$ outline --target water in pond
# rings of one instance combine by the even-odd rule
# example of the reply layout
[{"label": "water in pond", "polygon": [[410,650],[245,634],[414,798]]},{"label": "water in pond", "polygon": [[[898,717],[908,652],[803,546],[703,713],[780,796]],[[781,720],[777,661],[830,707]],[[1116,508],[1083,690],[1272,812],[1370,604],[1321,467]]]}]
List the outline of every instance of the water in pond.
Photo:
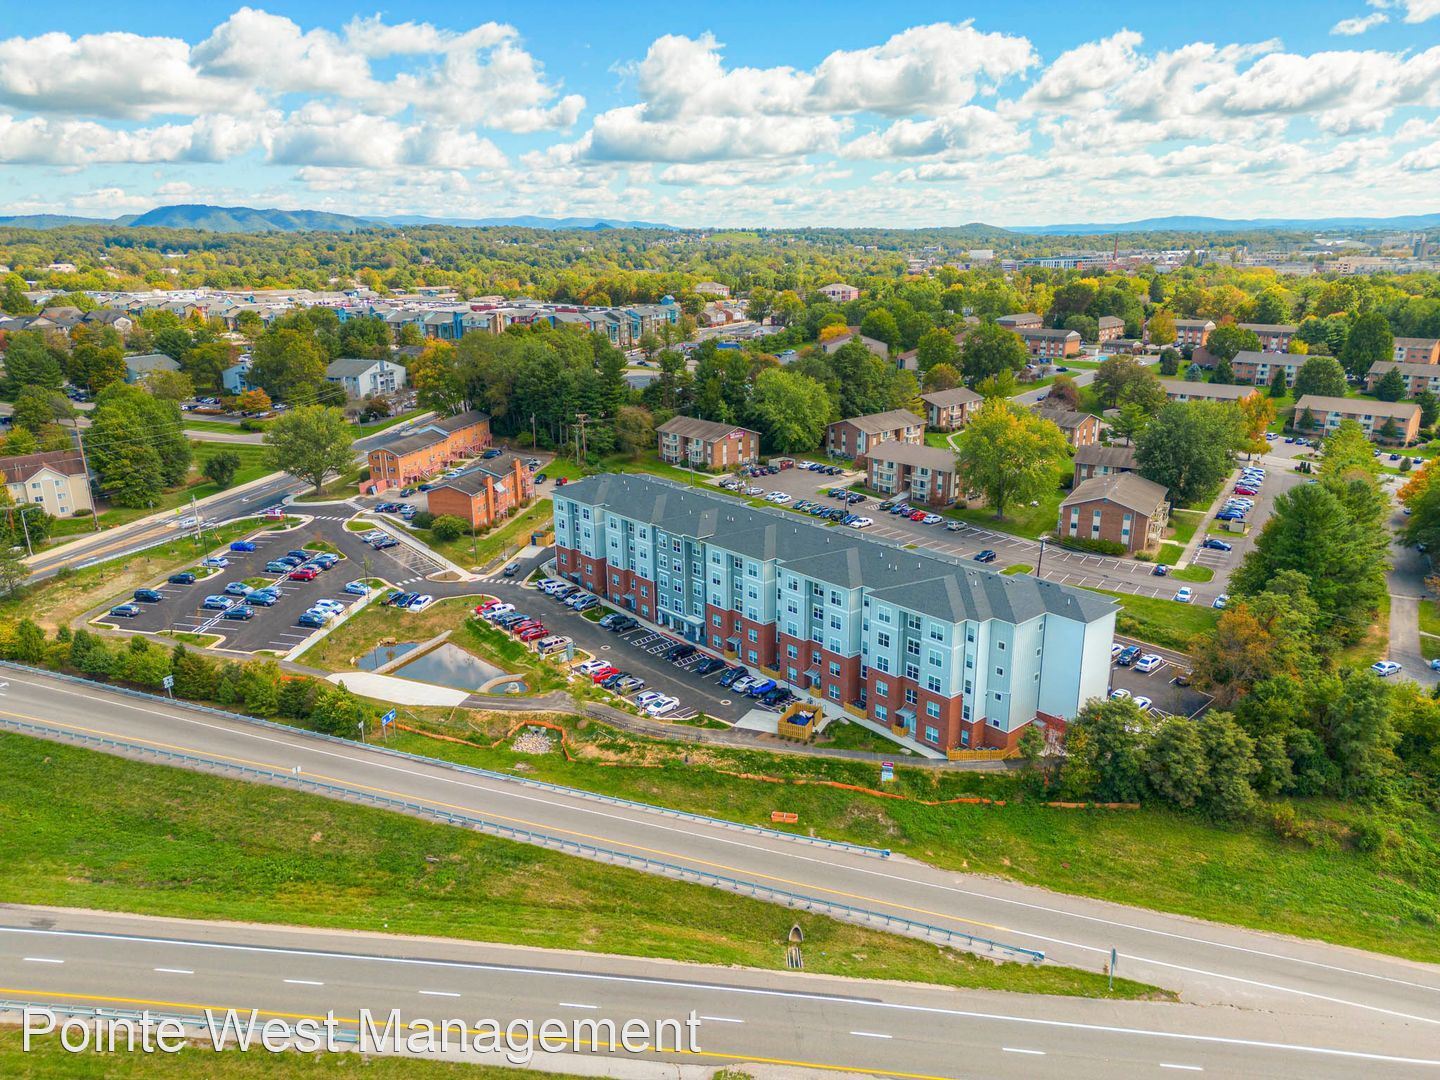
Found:
[{"label": "water in pond", "polygon": [[405,642],[377,645],[356,660],[356,666],[365,671],[372,671],[405,655],[417,648],[420,643],[416,642]]},{"label": "water in pond", "polygon": [[506,676],[506,672],[451,644],[445,643],[402,665],[393,671],[396,676],[466,691],[474,690],[490,680]]}]

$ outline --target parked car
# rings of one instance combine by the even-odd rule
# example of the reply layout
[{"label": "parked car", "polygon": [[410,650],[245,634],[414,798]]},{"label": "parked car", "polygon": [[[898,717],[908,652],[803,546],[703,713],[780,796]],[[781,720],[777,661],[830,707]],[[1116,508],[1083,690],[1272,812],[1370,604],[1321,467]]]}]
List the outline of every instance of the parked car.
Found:
[{"label": "parked car", "polygon": [[229,546],[230,550],[236,552],[253,552],[257,550],[257,546],[254,542],[246,540],[233,541]]},{"label": "parked car", "polygon": [[749,696],[758,698],[763,694],[768,692],[776,688],[777,684],[775,680],[767,678],[753,684],[745,691]]},{"label": "parked car", "polygon": [[1131,697],[1130,692],[1124,688],[1116,688],[1109,695],[1110,700],[1123,700]]},{"label": "parked car", "polygon": [[306,611],[297,618],[298,625],[308,628],[322,628],[327,624],[328,620],[323,616],[318,613],[310,611]]},{"label": "parked car", "polygon": [[989,548],[976,553],[973,557],[975,561],[983,563],[988,563],[996,561],[997,557],[997,553]]},{"label": "parked car", "polygon": [[1134,670],[1143,674],[1149,674],[1163,666],[1165,662],[1163,658],[1155,654],[1144,654],[1134,664]]},{"label": "parked car", "polygon": [[964,527],[964,522],[952,521],[945,524],[946,531],[956,532],[961,531]]},{"label": "parked car", "polygon": [[1162,563],[1156,563],[1152,569],[1151,576],[1167,576],[1170,571],[1170,567]]},{"label": "parked car", "polygon": [[253,608],[244,604],[240,604],[229,608],[221,615],[225,619],[244,620],[252,619],[255,613]]},{"label": "parked car", "polygon": [[679,704],[678,698],[662,696],[646,706],[646,712],[653,716],[662,716],[674,710]]},{"label": "parked car", "polygon": [[1142,711],[1148,711],[1154,703],[1149,697],[1141,695],[1133,698],[1134,705]]},{"label": "parked car", "polygon": [[147,588],[140,588],[133,591],[133,599],[137,601],[154,603],[163,600],[163,595],[158,590]]},{"label": "parked car", "polygon": [[920,519],[923,524],[932,525],[939,524],[943,520],[940,515],[931,513],[925,515]]},{"label": "parked car", "polygon": [[717,682],[721,687],[732,688],[733,684],[739,679],[748,675],[747,669],[742,666],[736,666],[728,668],[718,679]]},{"label": "parked car", "polygon": [[537,625],[517,635],[517,638],[523,643],[528,643],[544,637],[548,635],[548,630],[542,625]]},{"label": "parked car", "polygon": [[357,580],[349,582],[345,585],[343,591],[348,594],[360,596],[368,595],[369,587],[364,581]]},{"label": "parked car", "polygon": [[599,601],[598,598],[592,595],[586,595],[576,600],[567,602],[570,607],[579,612],[584,612],[598,605]]},{"label": "parked car", "polygon": [[229,566],[229,560],[223,556],[211,556],[204,559],[200,565],[211,568],[225,568]]},{"label": "parked car", "polygon": [[137,617],[141,614],[143,609],[139,605],[132,603],[122,603],[111,608],[108,614],[112,616],[131,618]]},{"label": "parked car", "polygon": [[313,581],[318,577],[319,573],[316,569],[309,567],[302,567],[291,572],[291,576],[292,580],[301,581]]},{"label": "parked car", "polygon": [[1233,546],[1229,543],[1217,538],[1210,537],[1203,540],[1201,547],[1209,549],[1228,552],[1233,551]]},{"label": "parked car", "polygon": [[232,606],[232,601],[230,597],[219,595],[211,595],[206,597],[201,606],[205,609],[212,610],[225,610]]},{"label": "parked car", "polygon": [[1182,586],[1176,593],[1174,599],[1180,603],[1190,603],[1193,599],[1193,590],[1188,586]]},{"label": "parked car", "polygon": [[698,676],[705,676],[723,668],[726,666],[723,660],[713,657],[706,657],[698,663],[691,669],[692,673]]},{"label": "parked car", "polygon": [[261,589],[253,592],[248,595],[245,602],[252,605],[257,605],[265,607],[273,606],[279,600],[279,594],[267,589]]},{"label": "parked car", "polygon": [[227,595],[237,597],[242,597],[248,594],[252,590],[244,582],[236,581],[226,585],[223,591]]},{"label": "parked car", "polygon": [[873,520],[868,517],[861,516],[850,519],[847,523],[850,527],[857,529],[864,529],[873,525]]},{"label": "parked car", "polygon": [[338,601],[330,599],[321,599],[314,602],[311,607],[317,610],[329,611],[337,614],[345,610],[345,605]]},{"label": "parked car", "polygon": [[747,692],[751,686],[755,685],[758,680],[747,673],[738,677],[731,683],[729,688],[733,690],[736,694],[743,694]]},{"label": "parked car", "polygon": [[494,621],[515,610],[514,605],[505,603],[494,603],[487,605],[481,605],[485,609],[479,612],[486,619],[490,621]]},{"label": "parked car", "polygon": [[1229,598],[1227,594],[1222,593],[1213,600],[1211,608],[1224,610],[1227,607]]},{"label": "parked car", "polygon": [[1388,677],[1397,674],[1401,671],[1402,667],[1399,663],[1387,660],[1378,661],[1371,665],[1372,672],[1381,677]]},{"label": "parked car", "polygon": [[406,605],[406,609],[410,611],[417,612],[422,611],[429,607],[434,601],[434,597],[429,594],[422,594],[417,596]]},{"label": "parked car", "polygon": [[195,583],[197,579],[194,573],[186,571],[173,574],[166,579],[169,584],[186,585]]},{"label": "parked car", "polygon": [[1120,666],[1125,667],[1131,666],[1142,654],[1142,650],[1137,646],[1131,645],[1124,648],[1117,657],[1115,662]]}]

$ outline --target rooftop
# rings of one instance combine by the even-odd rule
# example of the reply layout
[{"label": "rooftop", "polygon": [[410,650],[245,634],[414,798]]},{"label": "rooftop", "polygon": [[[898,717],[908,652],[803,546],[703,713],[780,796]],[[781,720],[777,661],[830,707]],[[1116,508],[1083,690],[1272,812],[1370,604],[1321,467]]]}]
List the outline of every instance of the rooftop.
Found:
[{"label": "rooftop", "polygon": [[1168,492],[1165,487],[1144,478],[1132,472],[1090,477],[1078,484],[1060,504],[1061,508],[1100,500],[1104,500],[1148,516],[1154,515],[1156,508],[1168,499]]},{"label": "rooftop", "polygon": [[726,424],[702,419],[683,416],[676,416],[657,428],[657,432],[665,434],[675,434],[686,438],[713,441],[726,438],[733,432],[749,430],[734,424]]}]

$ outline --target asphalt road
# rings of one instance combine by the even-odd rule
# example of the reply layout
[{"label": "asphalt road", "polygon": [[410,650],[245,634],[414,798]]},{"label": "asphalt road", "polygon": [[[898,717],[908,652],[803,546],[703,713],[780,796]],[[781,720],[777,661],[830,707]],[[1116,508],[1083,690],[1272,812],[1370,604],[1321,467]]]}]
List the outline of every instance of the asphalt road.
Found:
[{"label": "asphalt road", "polygon": [[363,1007],[383,1018],[397,1008],[403,1021],[560,1020],[612,1021],[698,1018],[696,1049],[683,1053],[574,1050],[535,1057],[541,1068],[625,1076],[675,1076],[677,1065],[694,1068],[747,1067],[768,1076],[809,1076],[838,1071],[922,1080],[965,1075],[1114,1079],[1179,1071],[1238,1077],[1425,1076],[1440,1067],[1433,1040],[1396,1042],[1376,1049],[1378,1033],[1368,1026],[1332,1027],[1317,1017],[1278,1020],[1268,1012],[976,992],[491,945],[440,939],[153,918],[0,905],[0,998],[53,1006],[149,1009],[160,1015],[198,1016],[207,1008],[260,1009],[261,1019],[321,1017],[333,1009],[346,1036],[359,1035],[355,1019]]},{"label": "asphalt road", "polygon": [[[737,877],[1044,951],[1053,961],[1099,971],[1116,947],[1123,975],[1179,991],[1187,1002],[1266,1009],[1281,1031],[1292,1017],[1332,1017],[1338,1030],[1350,1025],[1373,1033],[1377,1050],[1428,1045],[1440,1037],[1440,967],[1056,893],[1011,882],[946,871],[898,855],[887,860],[845,850],[820,849],[787,839],[674,820],[639,808],[603,804],[579,794],[539,790],[437,764],[383,755],[368,747],[335,743],[204,713],[162,701],[138,701],[101,687],[65,683],[47,676],[7,670],[0,716],[232,760],[397,797],[706,871]],[[824,822],[802,822],[824,835]]]}]

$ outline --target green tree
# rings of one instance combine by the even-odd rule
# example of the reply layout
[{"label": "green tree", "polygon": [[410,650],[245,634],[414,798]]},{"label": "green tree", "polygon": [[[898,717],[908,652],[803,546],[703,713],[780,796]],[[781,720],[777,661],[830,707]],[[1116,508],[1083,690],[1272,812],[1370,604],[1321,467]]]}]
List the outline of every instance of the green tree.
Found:
[{"label": "green tree", "polygon": [[1358,316],[1351,325],[1343,347],[1338,353],[1347,372],[1362,377],[1375,362],[1393,360],[1394,350],[1394,336],[1384,315],[1377,311],[1370,311]]},{"label": "green tree", "polygon": [[270,466],[311,484],[317,493],[322,489],[325,477],[332,472],[342,472],[353,463],[352,432],[340,409],[315,405],[292,409],[270,423],[263,437],[268,449],[267,459]]},{"label": "green tree", "polygon": [[1344,397],[1347,389],[1344,369],[1334,357],[1322,356],[1310,356],[1298,370],[1294,386],[1294,395],[1297,400],[1307,395]]},{"label": "green tree", "polygon": [[0,310],[11,315],[23,315],[35,313],[35,306],[24,293],[26,283],[18,274],[6,274],[3,287],[0,291]]},{"label": "green tree", "polygon": [[1257,801],[1252,784],[1261,769],[1255,755],[1255,741],[1226,713],[1212,710],[1204,715],[1197,723],[1197,738],[1205,750],[1207,761],[1202,788],[1201,806],[1210,816],[1219,820],[1241,820],[1253,811]]},{"label": "green tree", "polygon": [[1217,362],[1212,372],[1210,382],[1214,384],[1231,385],[1235,384],[1235,375],[1230,360],[1222,357]]},{"label": "green tree", "polygon": [[966,383],[972,387],[982,380],[1003,371],[1017,372],[1023,368],[1028,360],[1028,352],[1022,339],[1011,330],[993,323],[983,323],[968,331],[961,348],[961,367]]},{"label": "green tree", "polygon": [[14,426],[38,434],[48,425],[73,416],[74,411],[67,398],[56,391],[32,384],[21,389],[14,402],[13,419]]},{"label": "green tree", "polygon": [[1428,428],[1433,425],[1440,414],[1440,398],[1428,390],[1423,390],[1413,396],[1413,400],[1421,409],[1421,425]]},{"label": "green tree", "polygon": [[926,392],[932,392],[951,389],[958,387],[962,380],[960,370],[956,367],[946,363],[939,363],[924,371],[923,388]]},{"label": "green tree", "polygon": [[1289,388],[1284,367],[1277,367],[1269,382],[1268,394],[1272,399],[1284,397],[1288,393]]},{"label": "green tree", "polygon": [[1144,762],[1144,769],[1149,788],[1161,799],[1183,809],[1194,807],[1204,793],[1209,779],[1209,765],[1204,744],[1194,722],[1188,718],[1172,717],[1161,725],[1148,746]]},{"label": "green tree", "polygon": [[643,407],[626,405],[619,409],[613,425],[617,447],[633,459],[637,458],[646,450],[656,445],[655,425],[653,415]]},{"label": "green tree", "polygon": [[1069,452],[1066,438],[1057,426],[1004,398],[991,398],[986,400],[968,424],[958,443],[957,469],[967,488],[983,492],[996,518],[1003,519],[1007,507],[1014,501],[1029,501],[1050,493],[1056,487],[1058,468]]},{"label": "green tree", "polygon": [[236,451],[224,450],[211,455],[204,463],[202,470],[203,475],[221,489],[228,488],[242,463],[239,455]]},{"label": "green tree", "polygon": [[921,337],[917,346],[916,360],[919,371],[926,376],[936,365],[943,365],[953,368],[959,368],[961,361],[961,349],[953,334],[944,329],[937,328],[927,332]]},{"label": "green tree", "polygon": [[1136,357],[1123,354],[1109,357],[1096,369],[1092,386],[1103,408],[1108,409],[1117,407],[1125,399],[1144,405],[1165,401],[1164,389],[1155,375]]},{"label": "green tree", "polygon": [[313,404],[319,384],[323,382],[329,358],[325,349],[312,330],[271,325],[255,343],[249,381],[264,388],[272,399],[304,405]]},{"label": "green tree", "polygon": [[122,383],[114,383],[98,395],[88,431],[83,436],[92,469],[101,487],[116,505],[130,507],[150,506],[164,489],[178,485],[187,478],[194,452],[183,430],[180,410],[175,402],[153,397],[141,387]]},{"label": "green tree", "polygon": [[1405,379],[1398,368],[1391,369],[1376,382],[1373,391],[1375,397],[1382,401],[1389,402],[1395,402],[1401,400],[1406,394],[1407,388]]},{"label": "green tree", "polygon": [[430,526],[430,531],[436,540],[442,542],[453,542],[466,533],[470,531],[469,523],[456,515],[441,515],[434,518]]},{"label": "green tree", "polygon": [[1180,352],[1176,349],[1167,347],[1161,350],[1159,361],[1160,374],[1169,378],[1177,375],[1179,371],[1179,365],[1182,358]]},{"label": "green tree", "polygon": [[1101,701],[1093,699],[1083,706],[1068,726],[1065,741],[1067,759],[1062,776],[1066,788],[1078,797],[1105,802],[1132,802],[1141,800],[1146,788],[1145,747],[1139,734],[1147,723],[1145,716],[1131,699]]},{"label": "green tree", "polygon": [[754,422],[772,450],[783,453],[814,450],[819,445],[826,426],[831,420],[831,400],[822,384],[807,376],[777,366],[761,370],[756,380],[752,406]]},{"label": "green tree", "polygon": [[901,338],[900,330],[895,318],[890,311],[883,308],[876,308],[867,313],[861,321],[859,328],[862,335],[884,342],[893,352],[899,345]]},{"label": "green tree", "polygon": [[1244,441],[1243,420],[1238,409],[1231,403],[1177,403],[1164,405],[1136,439],[1136,457],[1142,476],[1169,489],[1172,501],[1183,505],[1213,490],[1233,467],[1236,454]]},{"label": "green tree", "polygon": [[1150,317],[1147,326],[1149,344],[1160,346],[1169,346],[1175,342],[1177,335],[1175,321],[1172,313],[1162,308]]},{"label": "green tree", "polygon": [[1373,447],[1358,423],[1352,420],[1345,420],[1324,439],[1321,448],[1320,476],[1328,478],[1344,479],[1357,475],[1373,480],[1377,479],[1382,468],[1374,455]]},{"label": "green tree", "polygon": [[1261,351],[1261,341],[1254,331],[1242,328],[1237,325],[1227,323],[1216,327],[1208,336],[1205,348],[1218,359],[1232,361],[1240,351]]}]

